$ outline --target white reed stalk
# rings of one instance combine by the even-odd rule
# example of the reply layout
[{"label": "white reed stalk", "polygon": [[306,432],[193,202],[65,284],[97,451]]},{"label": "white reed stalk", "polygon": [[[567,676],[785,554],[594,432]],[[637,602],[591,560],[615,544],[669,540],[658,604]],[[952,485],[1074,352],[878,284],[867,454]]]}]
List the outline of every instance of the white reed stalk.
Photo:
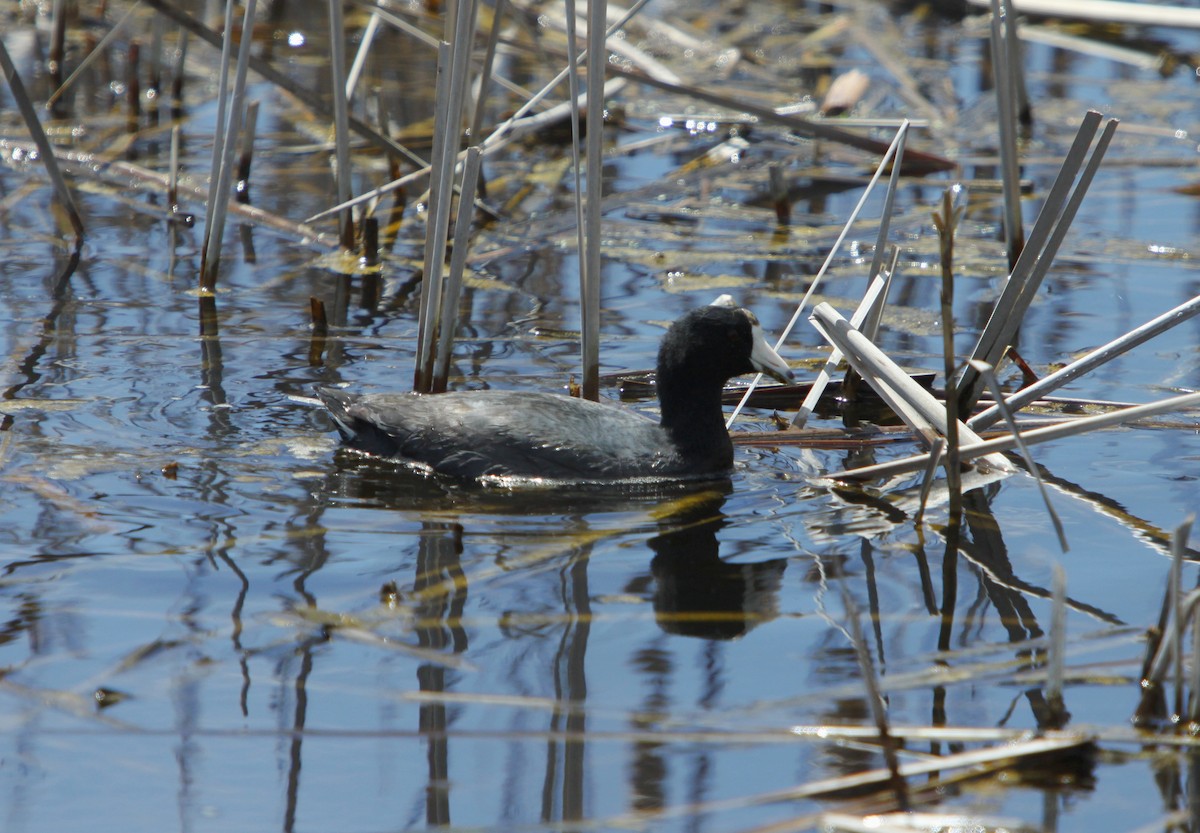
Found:
[{"label": "white reed stalk", "polygon": [[352,100],[371,48],[382,19],[377,11],[372,13],[362,34],[359,46],[349,71],[346,75],[344,88],[346,100]]},{"label": "white reed stalk", "polygon": [[231,35],[233,26],[234,0],[226,0],[224,24],[218,75],[218,96],[209,182],[210,196],[206,203],[205,222],[205,231],[206,239],[203,251],[207,257],[208,241],[217,199],[217,184],[223,150],[223,141],[228,113],[228,102],[229,96],[228,81],[229,69],[232,58],[233,40]]},{"label": "white reed stalk", "polygon": [[[881,350],[869,341],[829,304],[823,302],[813,309],[812,319],[825,336],[846,355],[847,359],[868,384],[931,446],[933,441],[932,432],[946,437],[948,426],[945,405],[919,385]],[[958,427],[960,442],[968,444],[982,442],[981,438],[960,421]],[[986,460],[995,470],[1012,471],[1012,465],[1000,455],[990,455]]]}]

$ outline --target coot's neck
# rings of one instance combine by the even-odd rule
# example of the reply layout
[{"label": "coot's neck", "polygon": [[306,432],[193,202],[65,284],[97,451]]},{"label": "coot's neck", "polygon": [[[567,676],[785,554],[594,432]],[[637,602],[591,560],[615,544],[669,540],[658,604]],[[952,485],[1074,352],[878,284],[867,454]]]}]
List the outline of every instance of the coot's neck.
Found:
[{"label": "coot's neck", "polygon": [[661,412],[661,424],[681,452],[694,459],[705,457],[710,459],[714,468],[727,467],[732,464],[733,449],[724,421],[721,402],[724,380],[705,379],[699,376],[666,373],[660,368],[657,381]]}]

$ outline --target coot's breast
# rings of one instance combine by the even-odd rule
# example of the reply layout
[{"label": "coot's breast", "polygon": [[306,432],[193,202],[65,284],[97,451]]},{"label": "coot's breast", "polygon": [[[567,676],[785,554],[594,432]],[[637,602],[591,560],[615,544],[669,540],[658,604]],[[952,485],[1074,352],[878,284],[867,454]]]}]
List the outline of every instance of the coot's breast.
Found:
[{"label": "coot's breast", "polygon": [[681,455],[665,430],[653,421],[616,405],[592,402],[550,393],[503,391],[453,392],[433,395],[401,394],[352,395],[324,388],[320,395],[351,444],[371,453],[416,462],[442,474],[469,479],[508,478],[585,482],[630,479],[675,479],[718,475],[728,467],[728,461],[698,459],[695,454]]}]

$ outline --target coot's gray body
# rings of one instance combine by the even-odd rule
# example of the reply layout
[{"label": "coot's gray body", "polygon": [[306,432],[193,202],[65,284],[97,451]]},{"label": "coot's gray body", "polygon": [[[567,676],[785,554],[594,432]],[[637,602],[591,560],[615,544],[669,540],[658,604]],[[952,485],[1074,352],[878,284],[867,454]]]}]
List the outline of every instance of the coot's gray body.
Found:
[{"label": "coot's gray body", "polygon": [[329,388],[317,390],[348,444],[372,454],[402,460],[451,477],[474,480],[531,480],[583,482],[635,480],[676,480],[721,476],[733,465],[733,449],[725,426],[720,398],[725,381],[734,376],[758,370],[786,380],[791,376],[786,364],[765,341],[755,319],[747,310],[709,305],[690,312],[671,326],[658,353],[657,384],[662,416],[660,423],[616,405],[588,401],[557,394],[510,391],[465,391],[428,395],[410,393],[357,395]]}]

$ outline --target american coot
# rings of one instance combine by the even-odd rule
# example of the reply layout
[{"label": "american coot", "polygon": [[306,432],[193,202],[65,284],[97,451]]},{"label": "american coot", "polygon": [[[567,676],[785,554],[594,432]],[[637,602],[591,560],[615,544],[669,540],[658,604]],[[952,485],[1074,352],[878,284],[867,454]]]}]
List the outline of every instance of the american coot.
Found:
[{"label": "american coot", "polygon": [[549,481],[591,482],[673,480],[722,476],[733,464],[733,447],[724,424],[720,398],[724,384],[729,378],[757,370],[784,381],[792,377],[788,366],[764,339],[757,321],[750,311],[712,304],[687,313],[668,329],[657,356],[657,387],[661,408],[660,424],[624,408],[551,393],[508,391],[466,391],[427,395],[410,393],[356,395],[325,387],[317,390],[347,444],[369,453],[395,459],[458,478],[506,483]]}]

